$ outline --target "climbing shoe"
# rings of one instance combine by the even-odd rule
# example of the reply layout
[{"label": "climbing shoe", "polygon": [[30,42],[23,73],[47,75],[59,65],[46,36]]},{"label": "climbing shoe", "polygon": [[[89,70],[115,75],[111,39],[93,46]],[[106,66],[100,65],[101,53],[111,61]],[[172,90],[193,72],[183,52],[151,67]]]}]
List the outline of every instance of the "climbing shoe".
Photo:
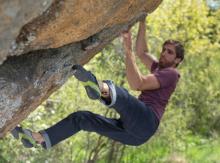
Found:
[{"label": "climbing shoe", "polygon": [[32,135],[32,131],[28,130],[29,129],[24,129],[21,127],[16,126],[11,132],[12,136],[16,139],[21,140],[22,144],[27,148],[37,147],[37,143],[34,139]]},{"label": "climbing shoe", "polygon": [[95,100],[95,99],[99,99],[101,96],[101,92],[99,88],[98,82],[96,78],[91,72],[86,70],[80,65],[75,65],[73,67],[72,66],[73,74],[78,80],[82,82],[86,90],[87,94],[89,98]]}]

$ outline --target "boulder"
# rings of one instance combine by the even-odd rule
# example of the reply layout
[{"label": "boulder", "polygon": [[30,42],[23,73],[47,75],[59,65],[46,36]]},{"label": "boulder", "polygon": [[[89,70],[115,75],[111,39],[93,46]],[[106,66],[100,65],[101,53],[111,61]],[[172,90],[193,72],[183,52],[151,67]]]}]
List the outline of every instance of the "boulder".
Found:
[{"label": "boulder", "polygon": [[0,138],[4,136],[9,131],[24,119],[56,90],[65,83],[67,79],[71,76],[71,67],[75,64],[85,64],[96,54],[115,38],[119,36],[121,32],[134,24],[148,13],[152,12],[158,7],[162,0],[91,0],[87,1],[75,0],[40,0],[36,1],[30,0],[1,0],[0,13],[0,83]]}]

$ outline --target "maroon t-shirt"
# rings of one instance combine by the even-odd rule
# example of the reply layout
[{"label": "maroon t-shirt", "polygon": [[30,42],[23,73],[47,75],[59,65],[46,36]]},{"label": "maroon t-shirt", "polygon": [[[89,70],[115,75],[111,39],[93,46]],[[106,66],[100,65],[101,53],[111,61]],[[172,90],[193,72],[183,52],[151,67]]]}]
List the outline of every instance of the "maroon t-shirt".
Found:
[{"label": "maroon t-shirt", "polygon": [[158,119],[160,120],[165,110],[165,108],[168,102],[171,95],[174,91],[176,87],[176,85],[180,77],[180,76],[177,70],[173,68],[170,67],[168,68],[159,69],[159,67],[158,62],[153,62],[152,66],[151,67],[151,73],[155,75],[158,80],[160,84],[160,88],[155,90],[148,90],[142,91],[138,98],[138,99],[142,101],[146,104],[151,106]]}]

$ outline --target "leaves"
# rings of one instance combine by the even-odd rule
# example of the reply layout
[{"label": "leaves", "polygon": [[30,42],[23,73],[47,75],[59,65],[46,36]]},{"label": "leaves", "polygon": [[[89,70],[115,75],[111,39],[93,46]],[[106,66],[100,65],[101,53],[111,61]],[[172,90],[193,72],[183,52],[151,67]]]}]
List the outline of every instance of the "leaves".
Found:
[{"label": "leaves", "polygon": [[[201,0],[171,0],[163,2],[161,6],[147,18],[147,32],[149,49],[154,56],[159,56],[163,42],[168,39],[177,39],[184,43],[186,52],[185,61],[179,67],[181,75],[181,79],[176,90],[171,99],[156,135],[150,139],[150,141],[139,147],[135,147],[125,146],[121,144],[100,136],[94,133],[81,132],[59,144],[49,151],[45,151],[40,149],[31,150],[23,148],[20,143],[14,140],[9,135],[5,140],[0,142],[1,158],[11,162],[19,161],[24,162],[86,162],[95,156],[97,162],[106,162],[106,160],[114,162],[171,162],[180,159],[186,162],[215,162],[219,161],[219,139],[220,129],[219,125],[220,119],[220,80],[219,76],[220,64],[220,11],[213,11],[207,8],[205,1]],[[89,110],[110,117],[119,117],[113,110],[108,110],[97,101],[93,101],[89,100],[82,85],[75,78],[70,78],[68,82],[59,90],[55,93],[24,121],[22,125],[37,131],[46,128],[75,111],[80,110]],[[129,89],[125,74],[124,56],[120,38],[115,40],[100,53],[95,56],[85,67],[93,72],[99,80],[107,79],[111,79],[117,84]],[[137,30],[137,25],[132,28],[133,38],[134,43]],[[147,73],[146,68],[138,61],[138,65],[143,73]],[[130,91],[134,95],[138,95],[138,92]]]}]

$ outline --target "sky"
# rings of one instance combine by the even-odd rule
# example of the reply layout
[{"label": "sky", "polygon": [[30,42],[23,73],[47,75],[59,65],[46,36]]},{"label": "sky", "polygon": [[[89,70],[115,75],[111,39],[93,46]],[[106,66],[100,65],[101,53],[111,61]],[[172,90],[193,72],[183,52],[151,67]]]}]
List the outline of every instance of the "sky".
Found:
[{"label": "sky", "polygon": [[220,0],[206,0],[207,4],[211,9],[216,10],[220,8]]}]

